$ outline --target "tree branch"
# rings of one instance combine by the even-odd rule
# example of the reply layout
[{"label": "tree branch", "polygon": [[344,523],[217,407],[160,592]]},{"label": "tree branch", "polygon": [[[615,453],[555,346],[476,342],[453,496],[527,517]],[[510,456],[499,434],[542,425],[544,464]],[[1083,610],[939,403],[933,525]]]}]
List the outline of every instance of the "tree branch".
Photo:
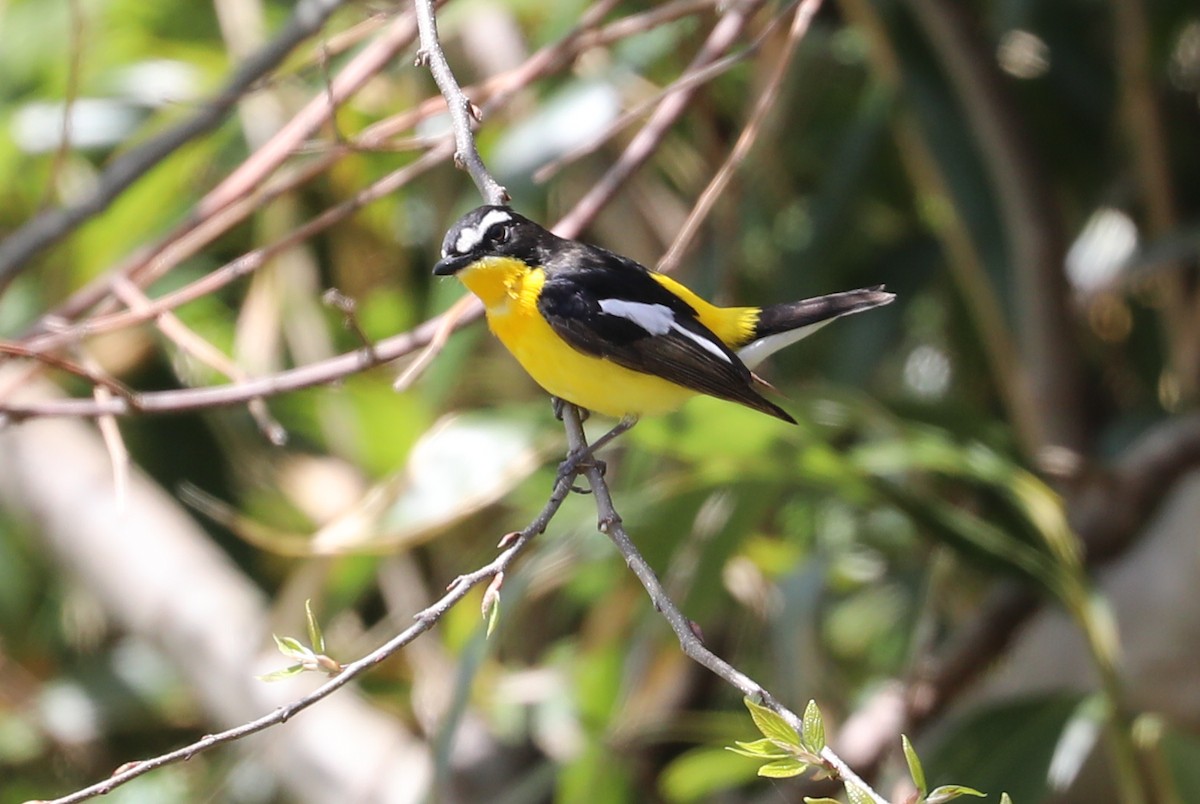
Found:
[{"label": "tree branch", "polygon": [[319,31],[329,17],[341,4],[343,0],[300,0],[289,20],[275,38],[235,70],[223,90],[189,119],[117,158],[99,177],[91,194],[75,204],[42,213],[29,220],[0,244],[0,293],[27,265],[32,256],[69,234],[89,218],[103,211],[127,188],[156,165],[189,141],[216,128],[235,105],[259,80],[277,66],[298,44]]},{"label": "tree branch", "polygon": [[[665,97],[646,124],[631,141],[619,159],[558,224],[554,231],[564,237],[572,237],[608,203],[618,190],[651,156],[668,131],[687,109],[698,88],[694,85],[684,85]],[[739,37],[755,13],[763,4],[762,0],[744,0],[731,5],[712,30],[700,50],[689,65],[684,74],[700,71],[721,57]]]},{"label": "tree branch", "polygon": [[657,270],[669,272],[674,269],[710,212],[731,181],[734,173],[749,154],[763,128],[768,115],[774,106],[798,45],[806,34],[812,19],[821,7],[822,0],[804,0],[797,6],[784,48],[756,102],[753,111],[729,155],[700,196],[668,251],[659,261]]},{"label": "tree branch", "polygon": [[508,191],[495,180],[485,166],[476,146],[472,132],[472,119],[482,120],[482,112],[466,97],[451,70],[438,37],[436,18],[432,0],[414,0],[421,47],[417,57],[417,65],[427,65],[448,107],[456,142],[455,163],[467,170],[487,204],[506,204],[509,200]]},{"label": "tree branch", "polygon": [[524,530],[506,537],[504,550],[490,563],[470,573],[458,577],[448,587],[449,591],[433,604],[415,615],[415,623],[372,652],[353,662],[342,666],[341,672],[311,692],[257,719],[218,733],[208,735],[186,746],[150,759],[128,764],[104,781],[42,804],[72,804],[106,794],[139,776],[161,767],[183,761],[219,745],[232,742],[284,722],[330,695],[371,668],[390,657],[428,630],[473,588],[504,573],[535,535],[543,532],[570,492],[571,477],[564,477],[559,481],[544,508]]},{"label": "tree branch", "polygon": [[[686,617],[664,589],[656,574],[629,536],[617,511],[600,465],[594,461],[579,466],[587,478],[596,504],[599,531],[607,535],[648,594],[656,610],[660,612],[678,639],[684,654],[738,690],[744,696],[758,701],[784,718],[799,735],[803,733],[802,719],[779,701],[764,687],[710,650],[704,643],[695,624]],[[877,804],[889,804],[852,771],[827,745],[821,754],[827,769],[841,779],[859,787]],[[589,449],[580,419],[579,409],[567,403],[563,408],[563,419],[570,455],[586,454]]]}]

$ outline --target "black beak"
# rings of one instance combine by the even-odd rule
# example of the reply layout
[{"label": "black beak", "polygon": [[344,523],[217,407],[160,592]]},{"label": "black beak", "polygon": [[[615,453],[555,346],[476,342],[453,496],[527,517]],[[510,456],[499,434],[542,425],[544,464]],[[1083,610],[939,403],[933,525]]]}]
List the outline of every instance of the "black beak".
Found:
[{"label": "black beak", "polygon": [[441,276],[448,276],[453,275],[468,265],[472,260],[471,255],[465,255],[449,256],[444,258],[435,264],[433,270],[433,274]]}]

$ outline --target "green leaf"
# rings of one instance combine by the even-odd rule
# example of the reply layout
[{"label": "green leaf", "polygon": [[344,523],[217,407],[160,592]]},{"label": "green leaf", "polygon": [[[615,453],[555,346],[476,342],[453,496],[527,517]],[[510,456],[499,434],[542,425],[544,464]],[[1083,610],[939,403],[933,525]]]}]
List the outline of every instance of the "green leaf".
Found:
[{"label": "green leaf", "polygon": [[491,603],[487,617],[486,638],[490,638],[494,631],[498,621],[500,610],[500,600],[498,594]]},{"label": "green leaf", "polygon": [[311,599],[306,599],[305,606],[309,642],[314,652],[321,654],[325,653],[325,647],[322,630],[314,614],[311,604]]},{"label": "green leaf", "polygon": [[1011,798],[1007,792],[1003,792],[1000,800],[1000,804],[1013,804]]},{"label": "green leaf", "polygon": [[763,738],[752,742],[735,741],[736,747],[726,747],[726,750],[743,756],[755,758],[781,759],[790,757],[791,755],[779,747],[778,743],[769,738]]},{"label": "green leaf", "polygon": [[944,785],[934,789],[929,795],[926,800],[926,804],[942,804],[964,796],[982,797],[986,797],[986,794],[972,788],[960,785]]},{"label": "green leaf", "polygon": [[312,656],[312,652],[307,649],[297,640],[291,637],[282,637],[272,634],[278,649],[284,656],[300,661],[304,661]]},{"label": "green leaf", "polygon": [[904,755],[908,765],[910,776],[922,798],[924,798],[927,792],[927,783],[923,767],[919,758],[912,744],[907,735],[902,735],[902,744]]},{"label": "green leaf", "polygon": [[758,776],[770,778],[790,778],[801,774],[808,768],[808,764],[792,758],[766,763],[757,770]]},{"label": "green leaf", "polygon": [[822,715],[814,700],[810,700],[805,709],[802,722],[803,746],[814,754],[819,754],[825,747],[825,733]]},{"label": "green leaf", "polygon": [[870,794],[865,791],[861,788],[847,781],[844,785],[850,804],[876,804]]},{"label": "green leaf", "polygon": [[304,668],[303,664],[297,664],[265,674],[257,676],[258,680],[266,682],[272,682],[286,679],[303,672]]},{"label": "green leaf", "polygon": [[740,787],[755,778],[756,764],[728,753],[723,747],[703,746],[686,752],[669,763],[659,776],[659,789],[665,799],[676,804],[687,802],[710,801],[720,792]]},{"label": "green leaf", "polygon": [[803,800],[806,804],[842,804],[838,800],[827,797],[810,797],[806,796]]},{"label": "green leaf", "polygon": [[771,710],[746,698],[744,701],[757,727],[764,736],[785,745],[801,747],[800,737],[782,716]]}]

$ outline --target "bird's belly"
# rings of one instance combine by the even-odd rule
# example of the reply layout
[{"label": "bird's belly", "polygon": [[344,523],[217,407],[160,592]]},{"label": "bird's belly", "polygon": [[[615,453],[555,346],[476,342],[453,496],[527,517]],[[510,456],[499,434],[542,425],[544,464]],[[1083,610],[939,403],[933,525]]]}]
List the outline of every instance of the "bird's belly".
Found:
[{"label": "bird's belly", "polygon": [[631,370],[608,360],[587,355],[575,349],[559,337],[535,309],[514,305],[507,310],[488,310],[489,327],[535,381],[550,394],[587,409],[607,416],[652,415],[673,411],[694,395],[693,391],[655,376]]}]

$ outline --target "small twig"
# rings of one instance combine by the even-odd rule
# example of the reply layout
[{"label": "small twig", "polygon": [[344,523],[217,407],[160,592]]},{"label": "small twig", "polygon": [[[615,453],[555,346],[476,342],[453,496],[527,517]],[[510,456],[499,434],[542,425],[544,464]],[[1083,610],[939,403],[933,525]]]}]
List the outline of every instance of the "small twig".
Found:
[{"label": "small twig", "polygon": [[[631,141],[619,159],[591,189],[576,204],[555,230],[559,235],[569,237],[582,230],[585,221],[589,221],[608,203],[618,190],[652,155],[668,131],[687,109],[696,91],[696,86],[678,90],[666,96],[646,124]],[[714,27],[702,47],[687,68],[687,74],[701,70],[720,58],[739,37],[755,12],[762,6],[762,0],[745,0],[731,6]]]},{"label": "small twig", "polygon": [[[243,382],[250,379],[249,374],[215,346],[188,327],[172,312],[162,312],[156,318],[157,327],[163,335],[185,353],[235,382]],[[271,414],[263,397],[256,397],[247,401],[247,407],[259,430],[270,443],[281,446],[287,442],[287,431]],[[133,310],[144,308],[152,303],[142,290],[125,278],[119,276],[114,282],[114,294]]]},{"label": "small twig", "polygon": [[137,777],[163,766],[187,760],[216,746],[234,741],[285,722],[298,713],[324,699],[362,674],[395,654],[433,626],[474,587],[505,573],[533,538],[544,532],[569,493],[570,477],[558,483],[543,509],[525,529],[507,539],[504,550],[490,563],[470,573],[458,577],[448,587],[447,593],[434,603],[414,616],[416,622],[381,646],[358,660],[342,666],[342,672],[308,694],[257,719],[215,734],[208,735],[189,745],[147,760],[128,763],[106,780],[58,799],[46,801],[41,804],[73,804],[106,794]]},{"label": "small twig", "polygon": [[343,318],[343,326],[354,334],[364,349],[370,350],[374,348],[371,338],[367,335],[358,318],[356,301],[336,288],[329,288],[322,294],[322,302],[328,306],[340,312]]},{"label": "small twig", "polygon": [[[24,345],[0,341],[0,356],[4,355],[36,361],[50,367],[64,371],[88,381],[91,385],[105,388],[115,395],[126,400],[135,408],[135,392],[116,380],[90,370],[86,367],[68,359],[34,350]],[[0,389],[0,399],[8,392]]]},{"label": "small twig", "polygon": [[722,165],[691,210],[686,221],[669,249],[656,266],[659,271],[669,272],[673,270],[719,198],[723,195],[737,169],[749,154],[761,131],[768,115],[773,108],[798,46],[808,30],[811,20],[820,8],[823,0],[802,0],[796,9],[785,47],[756,103],[754,108],[737,141]]},{"label": "small twig", "polygon": [[664,98],[676,92],[700,86],[724,74],[760,51],[764,42],[787,16],[786,12],[774,17],[764,28],[753,41],[740,51],[727,55],[698,70],[686,71],[677,79],[625,111],[590,139],[537,169],[533,178],[536,183],[546,183],[568,165],[594,152],[621,130],[657,107]]},{"label": "small twig", "polygon": [[439,318],[439,323],[429,343],[418,355],[416,359],[405,368],[393,383],[393,390],[398,393],[408,390],[432,363],[448,341],[449,337],[458,327],[463,319],[474,307],[474,296],[467,294],[461,297],[443,314]]},{"label": "small twig", "polygon": [[[412,330],[377,342],[370,353],[361,349],[281,372],[223,386],[147,392],[125,398],[115,398],[104,403],[89,399],[57,399],[26,402],[0,402],[0,413],[13,420],[50,416],[96,417],[102,415],[126,415],[132,413],[173,413],[243,404],[257,397],[266,397],[332,382],[409,354],[427,345],[435,335],[443,319],[439,316],[425,322]],[[463,325],[482,317],[482,306],[473,300],[460,319]]]},{"label": "small twig", "polygon": [[508,191],[495,180],[485,166],[476,146],[472,132],[472,120],[480,121],[482,112],[466,97],[451,70],[440,43],[432,0],[414,0],[421,48],[417,57],[417,65],[427,65],[442,95],[446,99],[456,143],[455,162],[467,171],[488,204],[506,204],[509,200]]},{"label": "small twig", "polygon": [[35,353],[58,348],[71,340],[123,328],[150,320],[166,312],[219,290],[230,283],[257,270],[276,255],[342,221],[366,205],[393,192],[442,162],[450,155],[453,146],[447,141],[407,165],[390,173],[352,197],[330,208],[296,228],[275,242],[251,251],[179,289],[159,297],[137,310],[128,310],[92,318],[66,330],[43,334],[29,340],[26,345]]},{"label": "small twig", "polygon": [[[114,416],[100,416],[96,422],[109,458],[113,476],[114,510],[120,514],[126,510],[130,478],[130,455]],[[103,376],[104,372],[92,358],[81,350],[80,361],[93,376]],[[101,404],[111,399],[113,395],[107,386],[97,384],[92,389],[93,398]]]},{"label": "small twig", "polygon": [[[602,471],[593,463],[580,465],[591,487],[596,504],[599,530],[607,535],[648,594],[656,610],[661,613],[676,636],[685,655],[708,669],[747,697],[760,702],[780,715],[799,733],[804,732],[801,718],[782,704],[764,687],[707,648],[698,634],[698,628],[682,612],[666,592],[655,573],[629,536],[616,509]],[[829,769],[839,774],[843,780],[858,786],[878,804],[888,804],[887,800],[877,794],[840,759],[831,748],[826,747],[821,754]],[[563,406],[563,420],[570,454],[589,449],[580,419],[578,407],[568,404]]]},{"label": "small twig", "polygon": [[33,217],[0,244],[0,292],[27,266],[30,257],[67,235],[88,219],[106,209],[123,191],[156,165],[191,140],[214,129],[245,94],[265,75],[280,64],[296,45],[319,31],[329,16],[341,5],[342,0],[301,0],[283,28],[275,38],[237,68],[221,92],[186,121],[158,135],[114,160],[95,183],[95,191],[76,204],[48,211]]}]

